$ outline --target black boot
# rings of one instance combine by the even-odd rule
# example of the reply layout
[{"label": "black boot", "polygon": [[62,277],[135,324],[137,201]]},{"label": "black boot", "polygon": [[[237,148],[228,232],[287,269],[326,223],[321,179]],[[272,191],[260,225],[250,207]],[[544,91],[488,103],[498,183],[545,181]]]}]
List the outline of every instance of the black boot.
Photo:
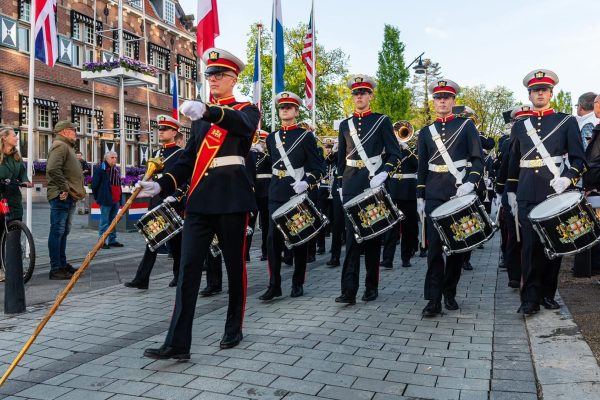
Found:
[{"label": "black boot", "polygon": [[145,349],[144,353],[144,357],[161,360],[169,359],[173,359],[177,360],[186,361],[190,359],[190,354],[189,350],[185,350],[165,345],[164,345],[159,348],[149,348]]},{"label": "black boot", "polygon": [[269,287],[259,298],[260,300],[265,301],[269,301],[276,297],[280,297],[282,296],[282,292],[280,287],[277,288],[273,287]]},{"label": "black boot", "polygon": [[344,303],[349,304],[351,305],[356,304],[356,299],[353,297],[347,296],[346,294],[342,294],[342,295],[336,298],[335,301],[337,303]]},{"label": "black boot", "polygon": [[442,313],[441,302],[437,301],[430,300],[423,310],[422,311],[422,315],[428,317],[433,317],[437,315]]},{"label": "black boot", "polygon": [[223,349],[227,349],[232,348],[236,346],[242,341],[243,337],[243,335],[241,331],[240,331],[233,334],[228,334],[226,333],[224,334],[220,343],[220,348]]},{"label": "black boot", "polygon": [[290,296],[291,297],[293,298],[302,296],[303,294],[303,286],[301,285],[293,285],[292,288]]},{"label": "black boot", "polygon": [[376,290],[366,290],[363,295],[362,297],[362,301],[368,302],[369,301],[373,301],[377,299],[378,295],[378,290],[374,289]]},{"label": "black boot", "polygon": [[335,257],[331,257],[331,259],[325,264],[331,267],[336,267],[340,266],[340,262],[339,258]]},{"label": "black boot", "polygon": [[444,305],[447,310],[458,310],[459,308],[458,304],[455,299],[454,297],[445,297],[444,300]]},{"label": "black boot", "polygon": [[221,292],[222,290],[223,289],[219,287],[207,286],[200,292],[200,295],[203,297],[209,297],[217,294]]},{"label": "black boot", "polygon": [[463,269],[466,271],[471,271],[473,270],[472,263],[471,265],[470,261],[465,261],[463,264]]}]

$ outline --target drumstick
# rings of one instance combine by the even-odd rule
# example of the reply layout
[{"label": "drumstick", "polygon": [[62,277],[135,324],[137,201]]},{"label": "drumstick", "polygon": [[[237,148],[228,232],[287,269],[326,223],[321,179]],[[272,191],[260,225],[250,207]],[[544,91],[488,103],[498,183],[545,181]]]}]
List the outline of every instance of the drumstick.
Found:
[{"label": "drumstick", "polygon": [[514,216],[515,220],[515,226],[517,242],[521,242],[520,237],[519,221],[518,218],[518,212],[516,212]]},{"label": "drumstick", "polygon": [[421,230],[421,243],[423,247],[421,248],[424,248],[426,239],[425,236],[425,217],[423,213],[421,214],[420,215],[421,225],[422,229]]},{"label": "drumstick", "polygon": [[[71,278],[67,285],[57,297],[54,303],[46,315],[40,322],[33,333],[8,368],[0,380],[0,387],[6,381],[47,323],[57,310],[63,301],[76,284],[82,274],[88,267],[98,251],[104,244],[109,234],[114,230],[121,219],[130,207],[141,190],[141,186],[133,191],[131,196],[113,220],[108,228],[85,258],[80,266]],[[143,178],[144,181],[148,180],[157,172],[163,169],[163,164],[162,159],[158,158],[153,158],[147,161],[147,170]]]}]

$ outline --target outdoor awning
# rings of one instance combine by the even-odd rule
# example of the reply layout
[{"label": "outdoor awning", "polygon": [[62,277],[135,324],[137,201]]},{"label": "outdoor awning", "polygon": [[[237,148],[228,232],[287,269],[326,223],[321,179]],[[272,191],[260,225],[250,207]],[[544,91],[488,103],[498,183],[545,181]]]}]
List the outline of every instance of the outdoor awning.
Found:
[{"label": "outdoor awning", "polygon": [[[37,98],[34,98],[34,105],[42,106],[50,108],[51,110],[52,121],[53,125],[57,123],[59,118],[59,103],[56,101],[49,100]],[[25,118],[24,111],[24,107],[28,105],[28,100],[29,102],[28,96],[20,95],[21,100],[20,103],[20,125],[24,125]]]}]

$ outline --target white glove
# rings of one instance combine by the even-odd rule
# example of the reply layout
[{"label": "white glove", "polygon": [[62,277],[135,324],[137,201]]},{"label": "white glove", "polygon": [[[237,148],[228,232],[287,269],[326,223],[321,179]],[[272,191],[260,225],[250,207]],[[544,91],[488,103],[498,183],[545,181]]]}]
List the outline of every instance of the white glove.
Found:
[{"label": "white glove", "polygon": [[162,201],[165,203],[173,203],[177,202],[177,199],[173,196],[168,196]]},{"label": "white glove", "polygon": [[253,144],[251,148],[251,151],[258,152],[262,153],[263,151],[263,145],[260,143],[255,143],[257,144]]},{"label": "white glove", "polygon": [[408,149],[408,143],[404,141],[399,141],[399,146],[403,149]]},{"label": "white glove", "polygon": [[142,188],[137,197],[152,197],[160,193],[161,189],[160,185],[156,182],[152,181],[138,181],[135,186],[135,189]]},{"label": "white glove", "polygon": [[566,190],[571,184],[571,182],[569,178],[563,177],[558,177],[560,178],[555,178],[550,181],[550,186],[554,189],[557,194],[560,194]]},{"label": "white glove", "polygon": [[484,180],[486,187],[487,188],[491,188],[492,186],[492,182],[490,178],[485,178]]},{"label": "white glove", "polygon": [[206,106],[203,102],[195,101],[185,101],[180,108],[181,113],[189,118],[193,121],[201,119],[206,110]]},{"label": "white glove", "polygon": [[337,190],[341,199],[343,198],[343,190],[342,188],[338,188]]},{"label": "white glove", "polygon": [[425,200],[422,198],[417,198],[417,212],[420,217],[424,218],[425,216]]},{"label": "white glove", "polygon": [[507,193],[508,203],[511,209],[511,211],[513,215],[517,215],[518,211],[518,205],[516,197],[516,193],[512,192],[508,192],[510,193]]},{"label": "white glove", "polygon": [[474,184],[470,182],[468,182],[461,184],[458,188],[456,194],[456,196],[463,196],[473,192],[474,188]]},{"label": "white glove", "polygon": [[304,192],[308,190],[309,184],[305,181],[298,181],[292,184],[294,190],[296,194],[299,194]]},{"label": "white glove", "polygon": [[502,195],[498,193],[497,193],[495,198],[495,202],[498,207],[501,205]]},{"label": "white glove", "polygon": [[381,186],[385,181],[388,177],[388,173],[386,172],[381,172],[376,175],[370,180],[370,186],[371,188],[375,188]]}]

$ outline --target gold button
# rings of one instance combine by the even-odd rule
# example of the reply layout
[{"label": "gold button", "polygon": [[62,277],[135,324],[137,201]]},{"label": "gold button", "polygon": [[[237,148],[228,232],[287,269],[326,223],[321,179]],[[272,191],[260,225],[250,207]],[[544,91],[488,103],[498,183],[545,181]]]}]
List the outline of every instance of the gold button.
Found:
[{"label": "gold button", "polygon": [[535,173],[538,173],[539,171],[540,170],[535,170]]},{"label": "gold button", "polygon": [[541,120],[543,118],[540,116],[538,116],[538,120]]},{"label": "gold button", "polygon": [[537,132],[541,132],[541,129],[537,129]]},{"label": "gold button", "polygon": [[539,126],[541,126],[541,123],[539,122],[536,124]]},{"label": "gold button", "polygon": [[204,176],[208,176],[210,174],[206,173],[205,172]]}]

